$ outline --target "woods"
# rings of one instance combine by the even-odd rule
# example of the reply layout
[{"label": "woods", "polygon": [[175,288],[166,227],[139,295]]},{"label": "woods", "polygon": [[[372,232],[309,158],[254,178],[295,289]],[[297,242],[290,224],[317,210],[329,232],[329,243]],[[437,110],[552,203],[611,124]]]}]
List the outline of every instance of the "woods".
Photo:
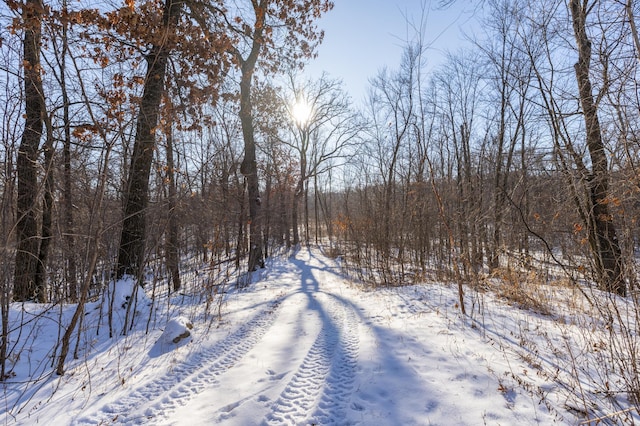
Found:
[{"label": "woods", "polygon": [[[468,316],[474,314],[468,295],[483,292],[489,279],[509,280],[532,273],[546,284],[564,282],[588,296],[608,321],[634,322],[616,310],[616,297],[631,299],[637,312],[640,173],[640,102],[637,91],[640,68],[640,44],[636,27],[640,6],[630,1],[579,0],[561,1],[485,0],[481,34],[470,35],[469,46],[446,54],[441,64],[432,65],[427,25],[411,23],[402,58],[370,78],[366,99],[360,104],[350,98],[342,82],[326,73],[312,78],[303,72],[324,38],[320,19],[334,7],[330,0],[276,0],[226,1],[183,0],[106,2],[85,7],[77,1],[7,0],[1,7],[0,52],[2,133],[0,183],[2,204],[0,277],[2,314],[1,379],[8,377],[7,361],[12,349],[8,309],[20,303],[78,304],[72,320],[60,334],[57,371],[61,376],[89,300],[114,300],[121,279],[133,278],[138,292],[198,295],[209,310],[220,291],[210,273],[232,270],[241,276],[234,285],[246,285],[269,257],[314,244],[326,247],[353,279],[370,288],[424,283],[427,279],[457,283],[459,308]],[[638,342],[631,326],[621,341],[611,332],[611,345],[618,348],[610,365],[624,365]],[[137,318],[129,293],[125,326],[116,330],[109,310],[109,335],[125,334]],[[627,389],[638,385],[629,370]]]}]

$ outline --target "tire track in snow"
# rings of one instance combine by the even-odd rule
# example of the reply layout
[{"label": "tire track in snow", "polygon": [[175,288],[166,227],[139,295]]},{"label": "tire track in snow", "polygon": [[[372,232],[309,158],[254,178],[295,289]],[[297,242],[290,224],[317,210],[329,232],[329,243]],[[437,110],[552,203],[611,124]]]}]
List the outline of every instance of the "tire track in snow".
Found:
[{"label": "tire track in snow", "polygon": [[[261,312],[213,347],[197,353],[189,360],[177,366],[167,375],[153,380],[125,395],[116,401],[105,405],[97,412],[92,415],[80,418],[72,424],[77,425],[126,424],[144,424],[148,422],[156,423],[161,418],[166,418],[179,404],[183,406],[191,396],[218,382],[216,378],[237,363],[264,335],[276,318],[275,312],[280,306],[282,299],[278,299]],[[148,402],[160,399],[142,413],[138,410]]]},{"label": "tire track in snow", "polygon": [[345,315],[341,332],[341,343],[338,347],[332,363],[332,368],[326,380],[326,384],[315,412],[312,416],[309,423],[318,425],[337,424],[346,425],[345,421],[347,414],[347,406],[351,395],[353,391],[359,348],[358,323],[355,313],[351,307],[345,305],[337,300],[341,305]]},{"label": "tire track in snow", "polygon": [[271,412],[264,421],[263,425],[302,424],[329,424],[344,420],[348,401],[353,389],[358,350],[357,322],[353,310],[331,296],[315,292],[316,296],[325,295],[329,309],[324,310],[316,299],[317,308],[323,316],[322,328],[299,368],[271,408]]}]

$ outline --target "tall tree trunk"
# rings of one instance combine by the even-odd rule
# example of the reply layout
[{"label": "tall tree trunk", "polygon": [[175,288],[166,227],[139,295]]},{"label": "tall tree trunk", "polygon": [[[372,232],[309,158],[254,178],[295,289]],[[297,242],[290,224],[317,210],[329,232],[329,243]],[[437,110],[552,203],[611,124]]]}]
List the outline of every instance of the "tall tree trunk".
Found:
[{"label": "tall tree trunk", "polygon": [[[62,209],[64,228],[64,236],[66,256],[66,271],[67,295],[70,301],[75,302],[77,299],[77,271],[75,247],[72,187],[71,164],[71,135],[70,116],[68,92],[66,85],[66,56],[68,52],[67,23],[63,22],[62,50],[60,64],[60,78],[63,107],[64,144],[63,149],[63,198],[62,203],[64,207]],[[63,0],[63,7],[66,13],[67,1]]]},{"label": "tall tree trunk", "polygon": [[320,207],[321,209],[320,200],[320,195],[318,189],[318,183],[317,174],[315,174],[314,177],[314,222],[315,240],[315,244],[318,245],[320,237],[320,230],[319,226],[320,220]]},{"label": "tall tree trunk", "polygon": [[267,165],[265,190],[266,194],[265,201],[265,207],[264,234],[264,258],[269,258],[270,237],[272,225],[272,220],[271,215],[273,202],[272,198],[273,174],[271,165]]},{"label": "tall tree trunk", "polygon": [[248,271],[255,271],[258,266],[264,267],[260,214],[261,200],[259,190],[259,183],[257,171],[256,150],[252,112],[252,106],[250,93],[251,89],[251,83],[253,72],[253,67],[246,63],[243,66],[241,86],[241,96],[240,117],[244,140],[244,158],[241,167],[241,173],[246,177],[248,198],[249,216],[249,234]]},{"label": "tall tree trunk", "polygon": [[[283,189],[281,205],[281,209],[283,222],[284,238],[285,246],[288,250],[292,245],[291,238],[291,229],[294,222],[293,217],[293,213],[289,214],[289,209],[286,208],[287,203],[288,193],[284,188],[286,186],[282,186]],[[290,210],[293,212],[293,209]]]},{"label": "tall tree trunk", "polygon": [[592,166],[591,172],[587,179],[590,207],[587,227],[590,237],[590,244],[600,285],[604,290],[621,295],[626,294],[626,288],[623,269],[623,260],[612,216],[608,206],[608,195],[609,175],[608,164],[595,102],[592,93],[592,86],[589,74],[591,55],[591,44],[586,31],[587,4],[577,0],[571,0],[570,5],[574,32],[578,50],[578,62],[574,65],[579,92],[580,102],[582,107],[586,130],[586,140]]},{"label": "tall tree trunk", "polygon": [[172,129],[169,127],[166,137],[166,159],[167,163],[168,199],[169,216],[168,221],[168,232],[166,246],[166,260],[167,268],[169,272],[174,292],[180,290],[181,286],[181,280],[179,270],[179,247],[177,215],[177,191],[175,179],[175,168],[173,154],[173,146]]},{"label": "tall tree trunk", "polygon": [[292,243],[294,247],[300,244],[299,227],[299,219],[298,210],[301,202],[302,196],[302,192],[298,193],[297,189],[293,197],[291,215],[292,239],[293,237]]},{"label": "tall tree trunk", "polygon": [[244,255],[246,250],[245,237],[246,210],[245,195],[246,179],[241,183],[237,174],[236,176],[236,188],[238,188],[238,194],[239,210],[237,228],[238,226],[237,235],[236,253],[235,264],[236,269],[240,269],[240,260]]},{"label": "tall tree trunk", "polygon": [[[146,56],[147,72],[137,122],[136,133],[125,195],[124,216],[116,272],[118,278],[127,275],[138,276],[144,263],[145,242],[146,234],[146,210],[148,203],[148,187],[153,154],[156,144],[155,135],[162,96],[164,92],[166,69],[169,51],[165,44],[153,45],[150,53]],[[163,13],[163,29],[167,32],[178,23],[183,1],[166,0]]]},{"label": "tall tree trunk", "polygon": [[[52,228],[52,214],[54,197],[53,195],[54,189],[53,166],[53,137],[52,133],[51,122],[47,118],[47,134],[46,141],[44,145],[44,159],[45,165],[44,188],[41,221],[40,246],[39,248],[35,279],[35,285],[37,289],[46,289],[46,268],[48,261],[50,244],[53,237]],[[42,296],[46,300],[46,293]]]},{"label": "tall tree trunk", "polygon": [[23,6],[24,44],[24,53],[25,127],[17,158],[18,187],[17,192],[17,249],[15,263],[15,276],[13,298],[17,301],[26,301],[31,300],[44,301],[46,289],[36,287],[36,275],[39,244],[36,219],[36,207],[38,196],[37,169],[38,151],[43,129],[43,120],[45,113],[44,95],[42,88],[40,57],[43,5],[41,0],[27,0]]},{"label": "tall tree trunk", "polygon": [[305,238],[307,246],[309,245],[310,241],[310,222],[309,207],[309,180],[307,179],[304,186],[304,208],[305,230]]},{"label": "tall tree trunk", "polygon": [[[222,217],[222,236],[225,247],[225,255],[230,258],[231,248],[230,216],[228,210],[225,211]],[[222,195],[222,202],[224,206],[229,206],[231,202],[229,187],[230,173],[228,165],[225,163],[222,168],[223,172],[223,175],[220,180],[221,191]]]},{"label": "tall tree trunk", "polygon": [[236,57],[241,67],[240,96],[240,109],[239,113],[244,141],[244,157],[240,168],[241,172],[246,178],[247,184],[249,215],[249,245],[248,268],[250,272],[256,270],[258,266],[264,267],[262,228],[260,213],[261,207],[261,199],[259,191],[259,181],[257,172],[256,149],[254,130],[251,94],[252,81],[255,68],[262,46],[262,32],[265,26],[266,12],[264,4],[253,3],[257,19],[255,25],[251,50],[246,59],[236,52]]},{"label": "tall tree trunk", "polygon": [[[470,231],[473,225],[475,204],[474,200],[477,195],[474,190],[471,156],[471,131],[469,125],[464,121],[460,126],[460,135],[459,140],[460,146],[455,148],[457,161],[461,170],[456,177],[456,185],[459,186],[458,192],[459,202],[460,206],[456,215],[458,221],[461,258],[466,279],[470,269],[467,267],[472,256],[470,253],[470,240],[474,234]],[[454,134],[454,143],[459,139]]]},{"label": "tall tree trunk", "polygon": [[628,19],[634,44],[636,51],[636,59],[640,62],[640,38],[635,21],[635,17],[633,11],[633,0],[628,0],[625,6],[625,10]]},{"label": "tall tree trunk", "polygon": [[[504,191],[507,189],[501,186],[502,180],[504,179],[503,174],[508,174],[510,170],[504,170],[504,153],[506,134],[506,115],[507,101],[506,87],[503,77],[500,89],[500,121],[497,138],[496,157],[496,164],[494,180],[494,195],[493,199],[494,219],[493,229],[491,237],[491,242],[489,260],[489,266],[490,270],[496,270],[500,265],[500,254],[502,242],[501,236],[502,230],[503,212],[505,197]],[[504,59],[500,71],[504,74]]]},{"label": "tall tree trunk", "polygon": [[383,251],[385,262],[389,261],[392,236],[391,235],[391,220],[394,214],[394,205],[393,200],[395,181],[396,165],[397,163],[399,150],[401,146],[402,136],[405,132],[399,133],[396,129],[396,139],[392,154],[391,162],[388,169],[388,175],[386,184],[384,197],[385,209],[383,213],[384,222],[383,237]]}]

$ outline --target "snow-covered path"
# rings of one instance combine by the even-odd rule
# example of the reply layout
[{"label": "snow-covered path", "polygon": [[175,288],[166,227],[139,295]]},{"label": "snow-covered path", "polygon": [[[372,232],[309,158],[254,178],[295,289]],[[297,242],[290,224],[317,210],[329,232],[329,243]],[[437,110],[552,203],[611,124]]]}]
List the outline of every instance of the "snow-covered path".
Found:
[{"label": "snow-covered path", "polygon": [[539,424],[564,423],[556,413],[551,413],[533,396],[507,382],[503,371],[520,367],[462,322],[455,307],[456,294],[445,286],[363,292],[344,279],[336,262],[311,249],[298,252],[295,258],[274,262],[250,291],[235,294],[227,303],[224,326],[208,331],[195,329],[193,342],[166,354],[147,352],[124,386],[109,388],[107,382],[77,409],[78,402],[70,402],[54,396],[49,405],[32,412],[28,419],[53,424],[95,425],[101,424],[206,425],[426,425]]},{"label": "snow-covered path", "polygon": [[[187,418],[189,424],[210,424],[214,422],[233,424],[316,424],[343,423],[349,410],[361,410],[360,404],[348,406],[353,392],[357,363],[359,336],[355,307],[340,295],[340,288],[344,283],[337,274],[336,265],[329,265],[307,252],[306,258],[291,260],[292,269],[278,280],[268,280],[267,285],[278,292],[273,301],[266,303],[252,318],[223,340],[211,347],[193,355],[187,362],[174,368],[169,374],[158,377],[134,389],[128,394],[77,420],[75,424],[96,424],[113,422],[139,424],[184,423]],[[297,286],[291,279],[291,274],[298,275]]]}]

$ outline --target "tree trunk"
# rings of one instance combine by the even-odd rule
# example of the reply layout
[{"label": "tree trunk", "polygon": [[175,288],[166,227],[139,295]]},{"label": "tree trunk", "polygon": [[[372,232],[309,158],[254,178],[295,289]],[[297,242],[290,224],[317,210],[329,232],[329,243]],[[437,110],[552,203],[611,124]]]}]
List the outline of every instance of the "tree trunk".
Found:
[{"label": "tree trunk", "polygon": [[294,247],[300,244],[299,227],[299,217],[298,212],[300,201],[302,198],[302,193],[298,193],[297,190],[293,197],[292,207],[291,214],[291,218],[292,236],[293,240],[292,243]]},{"label": "tree trunk", "polygon": [[241,66],[240,99],[240,109],[239,113],[244,141],[244,158],[241,165],[240,171],[246,177],[247,185],[249,213],[249,244],[248,271],[255,271],[258,266],[264,267],[262,228],[260,215],[261,205],[261,199],[259,191],[259,181],[257,172],[256,149],[254,130],[251,94],[252,81],[255,68],[262,46],[262,32],[264,28],[266,16],[266,11],[260,8],[264,7],[254,4],[257,19],[255,26],[251,51],[246,59],[237,54],[237,59]]},{"label": "tree trunk", "polygon": [[[44,191],[41,220],[40,246],[39,248],[35,279],[35,284],[36,288],[46,290],[46,268],[48,261],[50,244],[53,237],[52,232],[52,216],[54,196],[53,195],[54,190],[53,167],[53,136],[50,122],[47,118],[47,137],[44,146],[45,173],[44,180]],[[43,298],[46,299],[46,294],[43,294]]]},{"label": "tree trunk", "polygon": [[168,232],[166,246],[166,263],[170,276],[173,287],[173,291],[176,292],[181,289],[181,281],[179,269],[179,247],[177,215],[177,192],[174,169],[172,128],[169,128],[166,137],[166,153],[167,169],[168,191],[168,207],[169,211],[168,226]]},{"label": "tree trunk", "polygon": [[270,236],[271,232],[272,222],[271,216],[273,200],[272,202],[272,184],[273,178],[271,165],[268,165],[266,172],[266,181],[265,188],[266,196],[264,202],[266,203],[265,206],[264,233],[264,257],[265,259],[269,257]]},{"label": "tree trunk", "polygon": [[237,238],[235,265],[236,269],[239,269],[240,265],[240,259],[244,254],[246,249],[245,238],[246,207],[245,198],[245,194],[246,180],[241,184],[239,179],[236,176],[236,186],[239,190],[238,198],[239,206]]},{"label": "tree trunk", "polygon": [[283,190],[281,205],[281,209],[283,221],[284,239],[286,248],[288,249],[292,246],[291,237],[291,229],[294,223],[293,218],[292,208],[291,211],[291,215],[289,214],[289,210],[286,208],[288,195],[286,191]]},{"label": "tree trunk", "polygon": [[[62,211],[64,227],[64,236],[66,255],[66,270],[67,296],[71,302],[77,301],[77,271],[75,247],[72,187],[71,164],[71,135],[70,116],[68,92],[66,85],[66,56],[68,52],[67,23],[63,23],[63,33],[60,77],[63,106],[64,143],[63,150],[63,188],[62,201],[63,207]],[[62,4],[66,12],[66,0]]]},{"label": "tree trunk", "polygon": [[625,6],[625,10],[628,19],[634,44],[636,51],[636,59],[640,62],[640,38],[635,21],[635,17],[633,11],[632,5],[633,0],[628,0]]},{"label": "tree trunk", "polygon": [[304,198],[303,196],[304,204],[304,209],[305,231],[305,240],[307,247],[310,242],[310,229],[309,231],[310,226],[309,219],[310,221],[309,212],[309,180],[307,179],[304,185]]},{"label": "tree trunk", "polygon": [[36,287],[36,275],[39,244],[36,219],[36,207],[38,195],[37,170],[38,151],[43,129],[43,120],[45,112],[44,96],[42,88],[40,58],[41,36],[41,23],[43,8],[41,0],[26,0],[23,9],[23,16],[25,32],[24,39],[24,55],[25,127],[17,158],[18,187],[17,192],[17,249],[15,262],[14,301],[36,300],[43,302],[45,297],[45,289]]},{"label": "tree trunk", "polygon": [[321,207],[320,204],[320,196],[318,190],[318,184],[317,173],[314,177],[314,222],[315,240],[315,244],[318,245],[320,237],[320,230],[319,226],[320,222],[320,216],[319,218],[320,213],[319,211]]},{"label": "tree trunk", "polygon": [[244,158],[241,167],[241,173],[246,177],[248,198],[249,216],[249,242],[248,271],[255,271],[258,266],[264,267],[260,215],[261,200],[259,190],[259,182],[257,172],[256,151],[252,112],[252,106],[250,96],[253,66],[250,72],[244,69],[248,67],[243,65],[243,75],[241,85],[241,97],[240,116],[245,146],[244,149]]},{"label": "tree trunk", "polygon": [[[155,145],[155,135],[162,96],[164,91],[167,60],[169,52],[166,45],[154,45],[146,58],[148,67],[138,117],[134,145],[125,196],[124,217],[120,243],[116,273],[118,278],[127,275],[138,276],[144,264],[145,241],[146,235],[146,210],[148,203],[148,187],[151,167]],[[163,26],[165,31],[176,25],[180,15],[182,3],[174,0],[166,0],[163,15]]]},{"label": "tree trunk", "polygon": [[591,172],[587,182],[589,193],[590,208],[588,212],[588,226],[590,245],[595,263],[596,272],[600,285],[604,290],[621,295],[626,293],[623,268],[623,260],[612,216],[608,206],[608,193],[609,177],[608,164],[599,121],[597,113],[597,106],[594,101],[589,73],[591,54],[591,44],[586,32],[586,19],[587,11],[579,0],[570,0],[570,6],[573,22],[573,27],[578,50],[578,62],[574,65],[579,92],[580,102],[582,107],[586,130],[586,140],[592,166]]}]

